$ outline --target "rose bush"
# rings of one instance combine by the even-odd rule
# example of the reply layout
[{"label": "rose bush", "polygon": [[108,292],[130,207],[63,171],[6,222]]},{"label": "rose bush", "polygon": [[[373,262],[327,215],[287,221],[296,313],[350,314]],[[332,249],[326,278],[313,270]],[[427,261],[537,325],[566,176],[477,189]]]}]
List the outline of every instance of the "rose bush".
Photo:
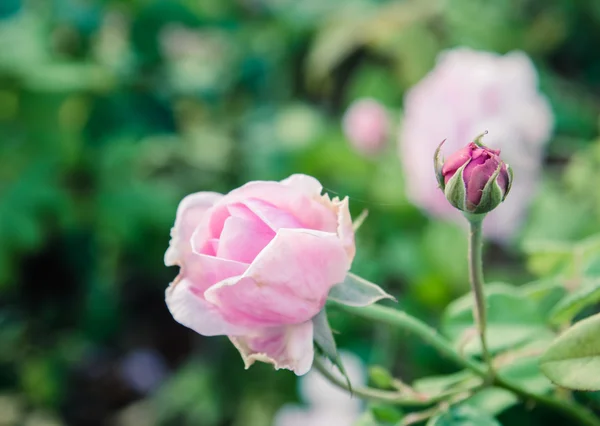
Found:
[{"label": "rose bush", "polygon": [[166,291],[166,303],[176,321],[205,336],[227,335],[240,352],[247,368],[258,360],[271,363],[277,368],[290,369],[300,376],[310,369],[314,355],[313,342],[313,319],[323,308],[331,288],[344,280],[355,254],[354,234],[347,199],[340,200],[321,194],[322,186],[316,179],[305,175],[293,175],[281,182],[267,181],[251,182],[225,195],[211,192],[201,192],[189,195],[179,205],[169,247],[165,255],[165,265],[178,265],[181,271]]}]

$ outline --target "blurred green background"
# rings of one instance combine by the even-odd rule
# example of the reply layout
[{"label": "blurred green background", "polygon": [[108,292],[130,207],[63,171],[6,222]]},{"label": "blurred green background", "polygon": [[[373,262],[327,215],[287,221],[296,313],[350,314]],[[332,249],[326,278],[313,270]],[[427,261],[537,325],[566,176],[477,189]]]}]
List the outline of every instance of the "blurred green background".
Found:
[{"label": "blurred green background", "polygon": [[[252,179],[282,179],[297,171],[317,176],[332,195],[349,195],[354,217],[367,208],[370,216],[358,234],[358,253],[352,271],[380,284],[399,299],[399,306],[435,325],[448,302],[467,290],[465,232],[454,225],[429,219],[406,199],[394,134],[385,153],[367,158],[354,151],[342,133],[341,116],[352,100],[375,97],[399,120],[404,93],[432,69],[439,51],[459,45],[502,53],[518,48],[528,53],[538,69],[542,92],[549,98],[556,120],[554,136],[548,147],[542,187],[516,245],[502,247],[490,244],[486,252],[489,279],[523,283],[558,268],[556,259],[527,249],[540,238],[571,242],[600,232],[600,144],[597,140],[600,111],[600,5],[597,0],[451,0],[443,1],[319,0],[0,0],[0,425],[52,426],[65,425],[143,425],[268,426],[281,404],[298,400],[295,375],[260,364],[245,372],[239,355],[226,338],[204,338],[174,322],[164,303],[164,290],[177,271],[164,267],[163,256],[179,200],[188,193],[203,190],[226,192]],[[367,363],[385,365],[407,380],[427,374],[451,372],[453,368],[424,345],[404,335],[333,312],[330,317],[340,346],[357,354]],[[551,413],[516,406],[499,417],[509,425],[546,424]]]}]

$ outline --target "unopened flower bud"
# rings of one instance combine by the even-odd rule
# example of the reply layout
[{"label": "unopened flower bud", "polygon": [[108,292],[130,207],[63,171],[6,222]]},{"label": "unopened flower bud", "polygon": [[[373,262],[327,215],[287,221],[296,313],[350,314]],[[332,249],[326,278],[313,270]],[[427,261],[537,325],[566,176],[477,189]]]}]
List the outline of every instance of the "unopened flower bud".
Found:
[{"label": "unopened flower bud", "polygon": [[444,141],[438,146],[434,158],[434,165],[439,186],[450,203],[455,207],[465,212],[476,214],[482,214],[487,213],[497,207],[506,197],[510,190],[512,182],[512,169],[500,159],[500,150],[495,150],[485,147],[479,141],[481,137],[470,143],[465,147],[451,155],[446,161],[441,158],[441,148]]}]

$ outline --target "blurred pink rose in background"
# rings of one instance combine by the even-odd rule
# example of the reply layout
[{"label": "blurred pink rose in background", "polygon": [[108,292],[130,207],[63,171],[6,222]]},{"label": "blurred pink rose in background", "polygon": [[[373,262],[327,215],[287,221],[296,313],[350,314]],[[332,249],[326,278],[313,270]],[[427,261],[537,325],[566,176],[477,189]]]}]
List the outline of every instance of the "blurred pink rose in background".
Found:
[{"label": "blurred pink rose in background", "polygon": [[357,151],[365,155],[373,155],[382,151],[385,147],[389,135],[390,125],[388,115],[386,109],[380,103],[373,99],[366,98],[355,101],[351,104],[345,113],[343,119],[343,129],[346,137]]},{"label": "blurred pink rose in background", "polygon": [[[274,419],[273,426],[353,426],[363,410],[363,402],[358,398],[353,396],[348,392],[337,387],[327,380],[319,372],[313,371],[301,378],[299,384],[299,391],[304,406],[293,404],[284,405],[277,413]],[[363,386],[366,382],[366,373],[365,368],[360,358],[350,352],[340,351],[341,359],[353,386]],[[329,365],[331,372],[341,378],[340,374],[336,367]]]},{"label": "blurred pink rose in background", "polygon": [[412,202],[434,216],[463,221],[459,212],[450,205],[442,192],[438,190],[432,160],[436,148],[442,140],[446,139],[445,152],[456,151],[487,130],[483,143],[490,148],[501,150],[503,160],[514,169],[514,180],[509,199],[488,215],[484,228],[486,235],[499,242],[507,242],[517,231],[536,192],[542,165],[545,144],[549,141],[553,126],[553,116],[547,99],[539,93],[537,86],[537,74],[531,61],[524,53],[514,52],[504,55],[459,48],[441,53],[435,68],[420,82],[408,92],[405,98],[404,117],[399,136],[399,151],[406,178],[407,192]]},{"label": "blurred pink rose in background", "polygon": [[187,196],[179,206],[170,244],[165,256],[165,265],[180,265],[180,273],[166,291],[166,302],[175,320],[204,336],[227,335],[240,352],[247,368],[257,360],[272,363],[275,367],[293,370],[298,375],[305,374],[311,367],[314,353],[312,319],[323,308],[330,288],[343,281],[355,254],[354,234],[347,199],[340,200],[321,194],[322,186],[316,179],[305,175],[293,175],[281,182],[267,181],[251,182],[225,195],[209,192],[201,192]]}]

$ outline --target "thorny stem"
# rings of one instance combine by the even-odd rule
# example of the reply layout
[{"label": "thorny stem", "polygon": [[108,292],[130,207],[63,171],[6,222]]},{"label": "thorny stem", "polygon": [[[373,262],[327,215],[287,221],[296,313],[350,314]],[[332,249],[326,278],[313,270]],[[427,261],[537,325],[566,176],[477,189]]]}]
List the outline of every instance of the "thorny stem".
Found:
[{"label": "thorny stem", "polygon": [[[403,330],[419,337],[434,348],[442,356],[451,360],[459,366],[470,370],[480,377],[485,380],[489,378],[487,369],[477,361],[463,357],[453,348],[451,343],[434,329],[420,320],[401,311],[377,305],[373,305],[365,307],[352,307],[330,300],[327,305],[365,319],[384,323]],[[526,390],[506,379],[495,376],[489,386],[503,388],[514,393],[525,402],[534,402],[552,409],[584,426],[600,426],[600,420],[588,409],[577,404],[550,396],[533,393]],[[358,396],[390,403],[411,405],[406,402],[405,396],[400,393],[367,388],[359,388],[352,391]],[[333,375],[316,359],[315,366],[320,371],[334,384],[345,389],[350,390],[347,384]],[[416,405],[428,405],[435,401],[429,400]]]}]

